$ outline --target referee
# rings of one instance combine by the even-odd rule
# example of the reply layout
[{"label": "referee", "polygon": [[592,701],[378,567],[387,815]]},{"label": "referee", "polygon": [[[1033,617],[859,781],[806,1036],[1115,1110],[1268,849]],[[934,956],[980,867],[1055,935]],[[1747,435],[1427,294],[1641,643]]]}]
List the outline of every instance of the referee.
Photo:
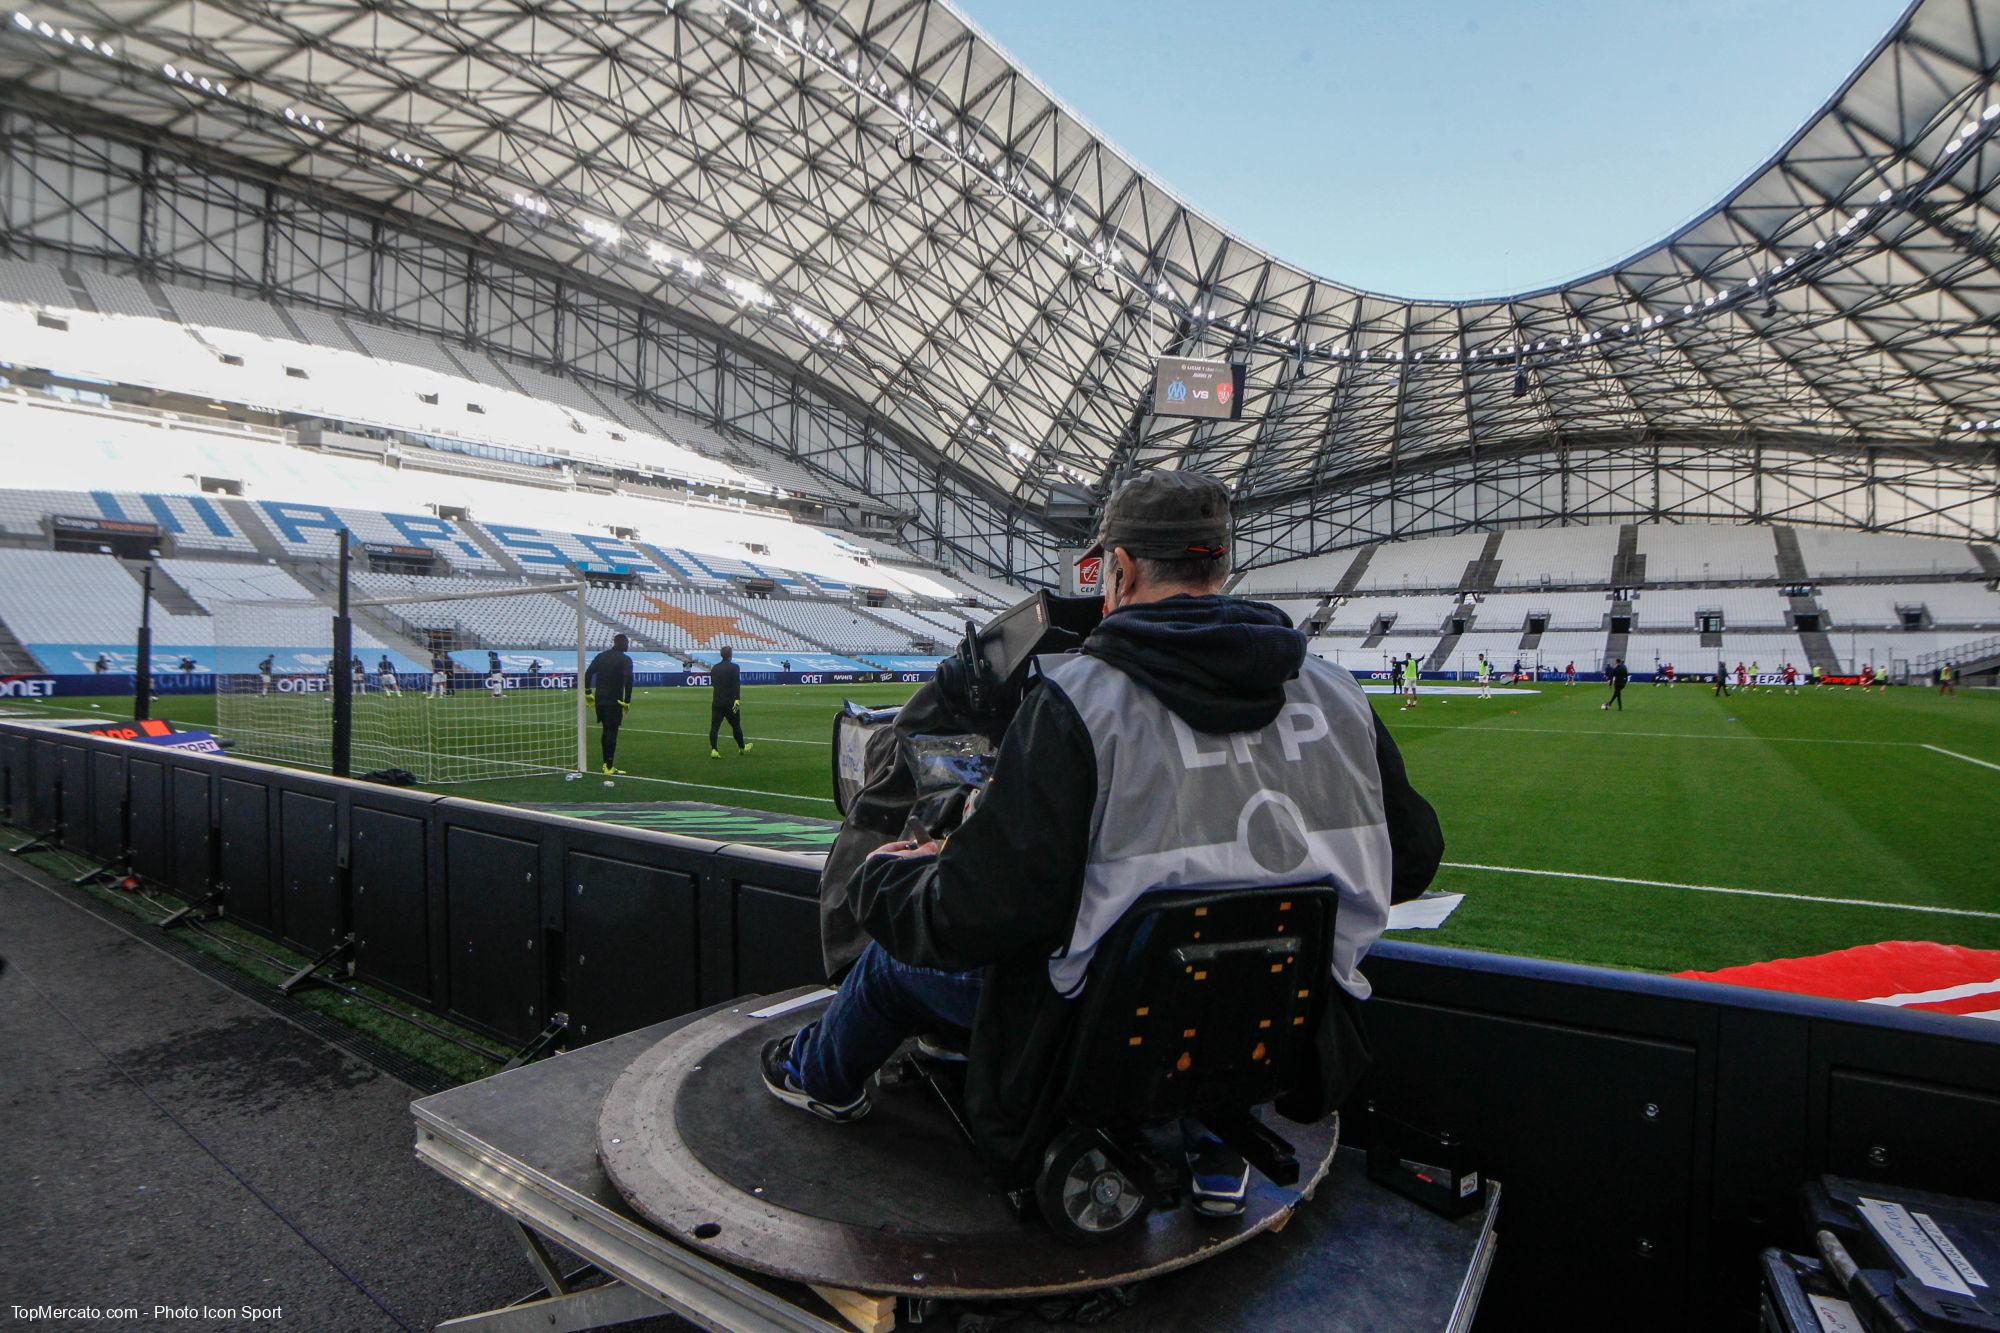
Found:
[{"label": "referee", "polygon": [[625,711],[629,708],[633,690],[633,664],[627,652],[629,642],[625,633],[615,635],[612,647],[597,654],[588,666],[585,678],[587,697],[594,703],[601,732],[602,772],[608,775],[623,774],[614,765],[618,734]]},{"label": "referee", "polygon": [[724,645],[720,650],[721,659],[711,671],[712,693],[711,720],[709,736],[711,757],[717,759],[721,757],[718,745],[720,727],[726,720],[741,754],[752,748],[745,740],[740,721],[741,688],[739,667],[733,661],[733,649]]}]

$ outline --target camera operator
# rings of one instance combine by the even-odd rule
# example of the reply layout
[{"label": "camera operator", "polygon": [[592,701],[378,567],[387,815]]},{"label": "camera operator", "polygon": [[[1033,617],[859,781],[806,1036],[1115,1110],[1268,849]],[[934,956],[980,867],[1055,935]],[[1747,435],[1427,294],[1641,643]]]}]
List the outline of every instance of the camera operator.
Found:
[{"label": "camera operator", "polygon": [[[1416,896],[1432,880],[1443,851],[1434,811],[1408,784],[1401,757],[1351,674],[1306,654],[1306,639],[1276,607],[1219,594],[1229,569],[1229,495],[1218,481],[1194,473],[1152,472],[1129,482],[1107,501],[1099,530],[1108,613],[1077,652],[1039,658],[1040,675],[1001,740],[990,786],[974,812],[942,843],[890,843],[863,861],[846,897],[872,940],[819,1021],[764,1048],[763,1075],[773,1095],[831,1121],[857,1120],[870,1109],[865,1082],[908,1036],[945,1030],[973,1034],[966,1095],[973,1140],[990,1167],[1012,1173],[1037,1141],[1093,951],[1128,907],[1151,887],[1280,885],[1332,879],[1341,889],[1334,954],[1336,989],[1316,1041],[1318,1076],[1310,1119],[1331,1112],[1367,1061],[1354,1004],[1369,993],[1357,966],[1383,927],[1391,902]],[[1247,1169],[1212,1140],[1189,1146],[1198,1209],[1218,1215],[1241,1210]]]}]

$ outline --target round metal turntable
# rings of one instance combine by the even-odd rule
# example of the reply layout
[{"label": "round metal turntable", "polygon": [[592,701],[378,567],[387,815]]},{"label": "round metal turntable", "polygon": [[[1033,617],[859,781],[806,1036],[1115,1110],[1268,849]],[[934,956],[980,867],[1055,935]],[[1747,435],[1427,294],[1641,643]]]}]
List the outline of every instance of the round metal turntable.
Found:
[{"label": "round metal turntable", "polygon": [[608,1176],[635,1210],[675,1238],[721,1262],[790,1280],[885,1294],[975,1298],[1048,1295],[1126,1283],[1198,1262],[1281,1224],[1327,1173],[1338,1141],[1337,1117],[1313,1126],[1284,1125],[1301,1165],[1301,1188],[1275,1187],[1253,1171],[1246,1214],[1231,1220],[1200,1219],[1188,1207],[1154,1215],[1129,1235],[1095,1247],[1066,1244],[1038,1221],[1017,1221],[1003,1196],[984,1182],[971,1151],[928,1089],[906,1084],[875,1088],[873,1112],[860,1122],[836,1126],[776,1101],[762,1085],[757,1056],[765,1040],[794,1031],[818,1011],[811,1005],[760,1019],[748,1003],[699,1020],[658,1043],[629,1065],[602,1103],[598,1151]]}]

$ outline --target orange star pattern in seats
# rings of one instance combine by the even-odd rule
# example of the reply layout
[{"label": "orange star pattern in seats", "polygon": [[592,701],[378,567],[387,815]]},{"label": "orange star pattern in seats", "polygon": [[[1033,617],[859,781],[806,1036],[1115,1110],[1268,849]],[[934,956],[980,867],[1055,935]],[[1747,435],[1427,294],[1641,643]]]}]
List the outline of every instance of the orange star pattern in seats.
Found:
[{"label": "orange star pattern in seats", "polygon": [[699,646],[704,646],[721,637],[776,647],[776,641],[740,629],[738,617],[703,615],[647,595],[644,599],[654,610],[639,610],[626,613],[633,619],[652,620],[675,626],[687,632]]}]

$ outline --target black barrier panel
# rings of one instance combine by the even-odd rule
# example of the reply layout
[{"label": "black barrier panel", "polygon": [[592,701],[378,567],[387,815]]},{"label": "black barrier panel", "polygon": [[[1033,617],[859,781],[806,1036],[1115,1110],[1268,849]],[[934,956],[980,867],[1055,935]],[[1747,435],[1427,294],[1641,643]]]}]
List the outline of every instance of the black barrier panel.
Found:
[{"label": "black barrier panel", "polygon": [[735,913],[734,990],[746,994],[766,994],[799,985],[820,983],[825,977],[820,947],[817,902],[786,891],[738,882],[733,885]]},{"label": "black barrier panel", "polygon": [[743,994],[759,994],[823,980],[823,963],[819,947],[818,900],[819,858],[741,844],[718,847],[712,870],[702,889],[700,919],[703,1003],[714,1003]]},{"label": "black barrier panel", "polygon": [[397,814],[355,803],[350,810],[350,870],[352,925],[355,935],[354,967],[356,977],[425,1005],[438,1006],[439,987],[432,974],[429,826],[421,804],[414,802],[417,814]]},{"label": "black barrier panel", "polygon": [[695,921],[698,881],[695,875],[611,857],[571,852],[565,865],[565,1006],[571,1018],[572,1044],[580,1045],[699,1008],[699,977]]},{"label": "black barrier panel", "polygon": [[219,841],[217,874],[225,911],[231,920],[275,937],[277,928],[271,893],[271,845],[269,823],[269,792],[259,772],[252,767],[250,780],[227,776],[219,777],[217,797]]},{"label": "black barrier panel", "polygon": [[168,786],[167,771],[163,764],[154,760],[134,756],[127,765],[128,815],[127,837],[130,866],[134,873],[147,880],[164,883],[170,872]]},{"label": "black barrier panel", "polygon": [[52,834],[62,817],[62,777],[60,748],[55,740],[43,734],[31,738],[29,753],[30,791],[27,822],[37,833]]},{"label": "black barrier panel", "polygon": [[22,824],[27,818],[28,764],[28,743],[24,736],[11,732],[0,732],[0,817],[10,823]]},{"label": "black barrier panel", "polygon": [[[542,930],[539,869],[541,848],[535,841],[449,825],[444,831],[448,1012],[458,1020],[507,1039],[526,1042],[547,1023],[543,995],[545,949],[538,947]],[[530,834],[536,830],[531,817],[516,821]]]},{"label": "black barrier panel", "polygon": [[1822,1022],[1814,1025],[1811,1038],[1813,1097],[1808,1122],[1813,1128],[1813,1170],[1949,1193],[2000,1199],[2000,1049],[1967,1052],[1958,1043],[1921,1032],[1855,1027]]},{"label": "black barrier panel", "polygon": [[211,807],[212,778],[209,766],[177,763],[169,769],[170,827],[171,848],[168,884],[175,894],[190,902],[201,900],[220,886],[216,873],[216,839],[214,814]]},{"label": "black barrier panel", "polygon": [[[1619,1308],[1621,1329],[1679,1328],[1678,1310],[1688,1290],[1692,1159],[1699,1098],[1697,1053],[1692,1046],[1589,1030],[1587,1013],[1571,1026],[1436,1008],[1377,996],[1365,1010],[1372,1046],[1381,1053],[1432,1053],[1432,1059],[1382,1058],[1368,1084],[1368,1097],[1392,1115],[1449,1132],[1469,1143],[1488,1172],[1504,1181],[1508,1231],[1577,1250],[1578,1266],[1568,1296],[1582,1308]],[[1642,1290],[1668,1299],[1632,1303],[1630,1295]]]},{"label": "black barrier panel", "polygon": [[278,791],[282,939],[309,954],[316,954],[334,945],[345,931],[345,912],[338,864],[337,807],[333,799],[292,790]]},{"label": "black barrier panel", "polygon": [[1770,1244],[1811,1251],[1798,1216],[1799,1186],[1823,1171],[1980,1197],[2000,1197],[2000,1030],[1961,1019],[1568,965],[1459,952],[1397,942],[1381,944],[1366,965],[1376,993],[1365,1009],[1377,1062],[1350,1107],[1349,1141],[1365,1143],[1378,1131],[1367,1107],[1463,1135],[1505,1185],[1509,1235],[1488,1298],[1496,1312],[1616,1309],[1619,1328],[1748,1328],[1754,1324],[1757,1252]]},{"label": "black barrier panel", "polygon": [[70,849],[83,849],[87,838],[90,814],[89,797],[89,751],[81,745],[63,744],[60,748],[60,761],[62,778],[59,820],[62,831],[61,845]]},{"label": "black barrier panel", "polygon": [[91,774],[86,846],[89,855],[108,864],[121,864],[126,852],[124,818],[126,795],[126,756],[121,753],[98,750],[86,755]]}]

